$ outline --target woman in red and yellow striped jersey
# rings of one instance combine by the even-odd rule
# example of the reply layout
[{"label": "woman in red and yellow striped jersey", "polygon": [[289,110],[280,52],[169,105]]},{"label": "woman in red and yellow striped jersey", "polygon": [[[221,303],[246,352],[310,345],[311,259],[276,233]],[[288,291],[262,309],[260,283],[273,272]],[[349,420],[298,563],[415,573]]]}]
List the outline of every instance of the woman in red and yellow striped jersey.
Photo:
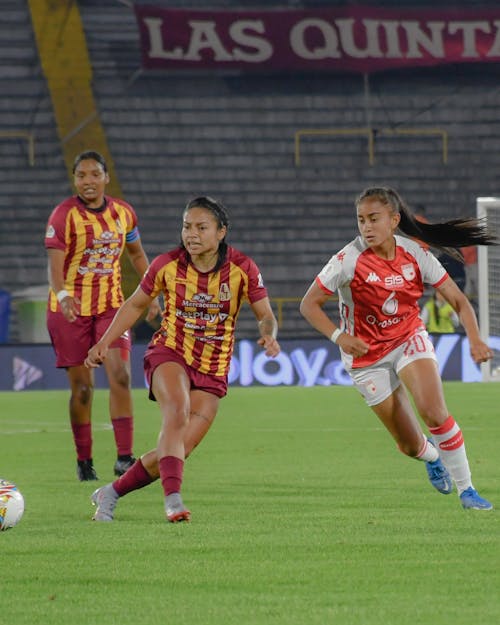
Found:
[{"label": "woman in red and yellow striped jersey", "polygon": [[[138,274],[142,277],[149,264],[141,243],[135,211],[127,202],[104,195],[109,178],[104,158],[98,152],[86,151],[76,157],[73,168],[76,195],[66,199],[54,209],[49,218],[45,236],[45,246],[47,250],[50,289],[47,316],[47,325],[56,356],[56,367],[66,368],[71,390],[70,417],[77,456],[77,476],[83,481],[97,479],[92,457],[91,411],[93,387],[93,374],[84,364],[88,350],[104,333],[124,299],[121,287],[121,271],[120,258],[126,249]],[[114,468],[115,475],[122,475],[135,460],[132,455],[133,431],[133,412],[130,388],[130,338],[127,331],[112,343],[105,367],[110,387],[110,413],[118,455]],[[160,311],[156,300],[148,313],[148,319],[156,316]]]},{"label": "woman in red and yellow striped jersey", "polygon": [[89,352],[86,363],[91,368],[106,361],[109,346],[138,319],[151,300],[161,294],[164,300],[164,309],[161,327],[155,334],[145,353],[144,363],[151,399],[158,401],[163,417],[157,448],[146,453],[120,478],[94,492],[92,502],[98,507],[93,520],[111,521],[119,497],[147,485],[160,477],[164,491],[166,518],[171,522],[190,520],[190,512],[184,505],[180,494],[184,460],[206,434],[215,418],[220,400],[227,392],[228,374],[234,343],[235,323],[243,302],[247,298],[258,323],[260,337],[258,342],[272,358],[281,351],[276,339],[277,325],[260,272],[253,260],[224,242],[229,224],[223,204],[205,196],[195,198],[188,203],[184,212],[180,247],[155,258],[136,291],[122,306],[105,334]]}]

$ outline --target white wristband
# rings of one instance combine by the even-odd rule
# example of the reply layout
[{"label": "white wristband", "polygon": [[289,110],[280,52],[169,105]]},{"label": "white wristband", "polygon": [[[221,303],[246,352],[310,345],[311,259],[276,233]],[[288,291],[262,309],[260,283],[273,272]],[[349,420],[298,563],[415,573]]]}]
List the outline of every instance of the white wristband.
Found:
[{"label": "white wristband", "polygon": [[68,291],[64,289],[62,289],[56,294],[57,300],[61,303],[66,297],[70,297],[70,295]]},{"label": "white wristband", "polygon": [[337,341],[340,335],[341,333],[342,335],[342,330],[339,328],[337,328],[332,334],[330,338],[331,341],[335,344],[337,344]]}]

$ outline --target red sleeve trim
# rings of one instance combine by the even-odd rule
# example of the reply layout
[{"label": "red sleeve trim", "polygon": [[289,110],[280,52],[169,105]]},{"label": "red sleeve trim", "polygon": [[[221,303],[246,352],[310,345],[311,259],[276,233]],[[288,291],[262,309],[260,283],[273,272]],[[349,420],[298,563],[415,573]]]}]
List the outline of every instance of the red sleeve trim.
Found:
[{"label": "red sleeve trim", "polygon": [[445,281],[450,277],[448,273],[444,273],[446,274],[436,283],[432,285],[433,288],[437,288]]},{"label": "red sleeve trim", "polygon": [[318,275],[315,279],[315,282],[320,289],[326,293],[326,294],[331,295],[333,294],[333,291],[329,290],[326,286],[324,286],[319,278],[319,276]]}]

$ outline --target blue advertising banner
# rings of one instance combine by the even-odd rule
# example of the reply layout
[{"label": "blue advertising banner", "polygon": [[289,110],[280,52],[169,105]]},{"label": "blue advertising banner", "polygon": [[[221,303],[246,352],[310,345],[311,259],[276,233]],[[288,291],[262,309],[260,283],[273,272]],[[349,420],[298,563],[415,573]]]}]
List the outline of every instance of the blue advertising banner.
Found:
[{"label": "blue advertising banner", "polygon": [[[280,386],[351,385],[351,381],[342,364],[338,347],[329,341],[320,338],[313,340],[291,340],[281,342],[282,351],[276,359],[268,359],[255,342],[244,340],[236,342],[229,378],[230,386]],[[15,390],[68,389],[68,384],[65,371],[55,367],[55,357],[51,346],[43,344],[0,345],[0,390]],[[432,336],[443,380],[460,380],[464,382],[481,381],[481,372],[470,356],[468,339],[458,333]],[[132,351],[132,383],[135,388],[145,388],[142,360],[146,344],[135,344]],[[103,369],[96,369],[95,388],[107,388],[107,380]],[[489,343],[495,349],[500,350],[500,337],[491,337]]]}]

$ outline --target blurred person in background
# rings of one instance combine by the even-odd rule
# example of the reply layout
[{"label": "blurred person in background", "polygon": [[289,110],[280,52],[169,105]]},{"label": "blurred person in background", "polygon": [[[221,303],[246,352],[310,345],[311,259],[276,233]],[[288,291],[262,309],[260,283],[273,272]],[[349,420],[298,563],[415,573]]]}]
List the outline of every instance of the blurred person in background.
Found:
[{"label": "blurred person in background", "polygon": [[[64,200],[52,212],[48,220],[45,237],[48,260],[49,293],[47,315],[47,326],[56,356],[56,366],[66,369],[71,391],[69,406],[70,419],[77,458],[77,476],[80,481],[97,480],[92,453],[92,407],[94,380],[93,372],[84,365],[88,350],[104,333],[124,299],[121,284],[122,277],[120,260],[125,248],[139,277],[144,274],[148,266],[148,260],[142,246],[135,211],[127,202],[104,195],[109,179],[106,163],[102,155],[94,151],[85,151],[77,156],[73,166],[74,184],[77,194]],[[109,408],[117,452],[117,457],[113,468],[116,475],[121,475],[134,463],[133,450],[133,409],[130,388],[130,355],[131,343],[128,331],[124,332],[111,344],[105,368],[109,384]],[[158,301],[152,301],[147,318],[154,318],[160,311]]]},{"label": "blurred person in background", "polygon": [[162,426],[156,447],[145,454],[120,478],[94,492],[90,501],[97,507],[93,520],[112,522],[118,499],[161,478],[164,497],[164,506],[167,522],[190,521],[191,514],[184,504],[181,495],[185,459],[206,435],[216,416],[220,400],[227,392],[229,368],[234,346],[235,325],[243,302],[247,299],[257,320],[260,337],[257,342],[271,358],[277,356],[280,350],[277,340],[277,323],[259,270],[253,259],[225,243],[229,224],[226,208],[219,202],[206,196],[200,196],[189,201],[183,212],[180,246],[155,258],[137,289],[121,307],[107,331],[89,352],[86,363],[91,369],[107,361],[113,342],[131,327],[154,298],[163,294],[164,307],[162,323],[149,344],[144,357],[144,368],[149,387],[149,398],[158,403],[162,416]]},{"label": "blurred person in background", "polygon": [[442,294],[436,289],[433,294],[425,303],[421,311],[421,318],[425,325],[428,333],[452,333],[456,332],[460,325],[460,321],[458,315],[451,305],[447,302]]},{"label": "blurred person in background", "polygon": [[[453,248],[477,244],[490,245],[499,243],[496,235],[488,231],[483,221],[471,218],[457,219],[437,224],[419,222],[395,190],[388,187],[371,187],[362,192],[355,202],[359,236],[331,258],[308,289],[301,303],[301,312],[313,327],[339,346],[344,365],[359,392],[392,436],[400,450],[408,456],[424,462],[430,482],[441,494],[450,494],[456,484],[462,508],[489,511],[494,506],[474,489],[461,429],[447,408],[433,345],[423,324],[418,303],[426,282],[437,289],[456,312],[467,335],[473,360],[478,364],[492,358],[494,352],[481,339],[475,313],[468,299],[429,250],[424,250],[418,242],[396,233],[397,231],[453,254]],[[341,326],[337,327],[322,308],[335,292],[338,292]],[[410,395],[418,412],[433,438],[427,438],[413,409]]]}]

